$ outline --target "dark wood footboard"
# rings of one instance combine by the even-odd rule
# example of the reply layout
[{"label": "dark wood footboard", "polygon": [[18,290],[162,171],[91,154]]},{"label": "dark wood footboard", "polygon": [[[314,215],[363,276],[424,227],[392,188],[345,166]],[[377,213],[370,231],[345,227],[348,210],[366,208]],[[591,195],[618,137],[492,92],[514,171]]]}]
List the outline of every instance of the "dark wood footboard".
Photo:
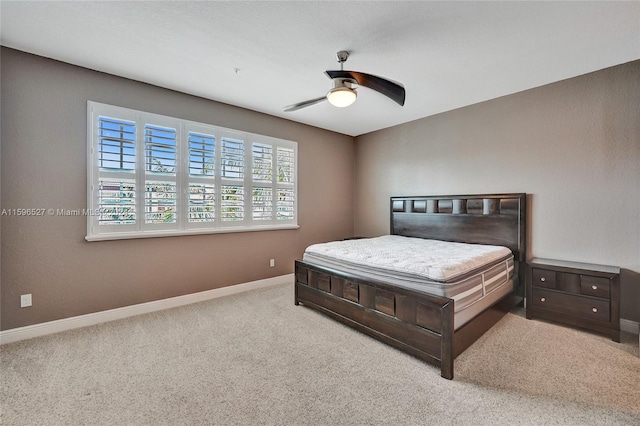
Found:
[{"label": "dark wood footboard", "polygon": [[297,260],[295,266],[295,305],[302,303],[377,339],[441,368],[441,376],[449,379],[453,379],[454,342],[454,319],[453,300],[441,297],[432,296],[378,282],[362,279],[333,270],[313,266]]}]

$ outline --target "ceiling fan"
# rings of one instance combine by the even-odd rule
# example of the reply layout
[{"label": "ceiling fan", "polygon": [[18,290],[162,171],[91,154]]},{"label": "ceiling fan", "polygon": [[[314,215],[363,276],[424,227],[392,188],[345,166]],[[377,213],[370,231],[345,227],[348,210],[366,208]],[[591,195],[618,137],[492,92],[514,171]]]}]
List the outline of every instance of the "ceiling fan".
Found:
[{"label": "ceiling fan", "polygon": [[336,55],[338,63],[340,64],[340,70],[329,70],[324,73],[333,80],[334,86],[325,96],[301,102],[285,107],[284,111],[289,112],[298,110],[327,100],[333,105],[337,107],[345,107],[351,105],[357,99],[356,85],[366,87],[376,91],[386,96],[403,107],[405,100],[405,90],[402,84],[380,77],[374,75],[353,71],[346,71],[342,68],[349,56],[349,52],[345,51],[339,51]]}]

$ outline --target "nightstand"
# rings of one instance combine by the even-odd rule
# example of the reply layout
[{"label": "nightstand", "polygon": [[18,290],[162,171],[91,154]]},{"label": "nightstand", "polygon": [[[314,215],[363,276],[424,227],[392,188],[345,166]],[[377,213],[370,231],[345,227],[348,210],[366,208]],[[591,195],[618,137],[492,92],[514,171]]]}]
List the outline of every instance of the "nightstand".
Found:
[{"label": "nightstand", "polygon": [[569,325],[608,335],[613,341],[620,342],[620,327],[619,312],[620,300],[619,291],[620,271],[619,267],[546,259],[535,258],[527,263],[526,290],[526,318],[531,319],[539,318]]}]

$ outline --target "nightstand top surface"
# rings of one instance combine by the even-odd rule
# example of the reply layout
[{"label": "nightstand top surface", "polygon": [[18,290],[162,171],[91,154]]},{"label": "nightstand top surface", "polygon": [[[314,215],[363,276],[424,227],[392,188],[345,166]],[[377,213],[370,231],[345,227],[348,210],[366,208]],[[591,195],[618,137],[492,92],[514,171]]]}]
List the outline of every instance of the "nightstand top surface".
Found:
[{"label": "nightstand top surface", "polygon": [[542,258],[534,258],[527,262],[532,266],[549,267],[554,267],[567,268],[588,271],[600,272],[614,274],[620,274],[620,268],[615,266],[603,265],[577,262]]}]

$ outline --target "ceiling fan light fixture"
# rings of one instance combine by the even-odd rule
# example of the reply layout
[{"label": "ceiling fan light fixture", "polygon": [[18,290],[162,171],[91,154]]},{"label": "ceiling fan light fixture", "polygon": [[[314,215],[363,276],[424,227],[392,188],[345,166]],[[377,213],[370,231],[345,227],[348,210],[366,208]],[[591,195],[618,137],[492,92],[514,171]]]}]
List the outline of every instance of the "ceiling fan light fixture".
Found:
[{"label": "ceiling fan light fixture", "polygon": [[355,102],[357,98],[357,92],[353,89],[346,86],[334,87],[336,88],[331,89],[327,95],[327,98],[332,105],[341,108],[349,106]]},{"label": "ceiling fan light fixture", "polygon": [[337,62],[340,64],[340,70],[329,70],[325,71],[325,75],[333,81],[334,87],[324,96],[290,105],[284,108],[284,112],[291,112],[314,105],[327,100],[334,106],[342,108],[349,106],[355,102],[357,98],[357,91],[352,87],[366,87],[382,94],[386,96],[401,106],[405,105],[405,90],[402,84],[377,76],[360,72],[344,70],[344,64],[349,56],[349,52],[345,51],[339,51],[336,55]]}]

